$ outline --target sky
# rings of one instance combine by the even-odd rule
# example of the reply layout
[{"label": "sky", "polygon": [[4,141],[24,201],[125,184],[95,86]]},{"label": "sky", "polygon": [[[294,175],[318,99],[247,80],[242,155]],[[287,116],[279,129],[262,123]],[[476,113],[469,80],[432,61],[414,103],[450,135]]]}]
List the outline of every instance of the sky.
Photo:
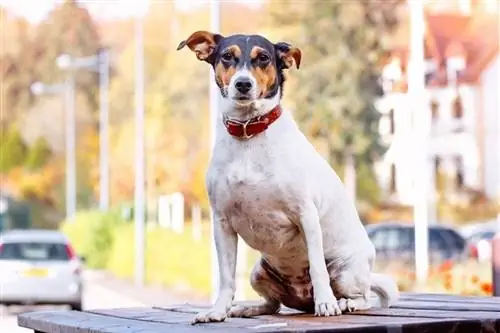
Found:
[{"label": "sky", "polygon": [[[107,19],[129,17],[142,10],[150,3],[169,1],[175,1],[176,5],[179,10],[189,10],[199,5],[208,3],[208,0],[80,0],[79,2],[85,5],[89,9],[90,13],[98,19],[103,18]],[[7,8],[16,14],[24,17],[30,21],[36,23],[43,19],[46,15],[56,4],[64,2],[64,0],[0,0],[0,5]],[[259,6],[264,0],[233,0],[231,1],[245,3],[251,6]]]}]

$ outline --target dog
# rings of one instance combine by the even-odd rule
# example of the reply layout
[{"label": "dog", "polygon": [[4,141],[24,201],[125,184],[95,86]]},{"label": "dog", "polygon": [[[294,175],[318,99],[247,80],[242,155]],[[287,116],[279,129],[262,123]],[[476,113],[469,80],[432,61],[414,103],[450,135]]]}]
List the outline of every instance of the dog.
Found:
[{"label": "dog", "polygon": [[[375,250],[361,222],[354,202],[347,193],[340,178],[299,129],[290,112],[285,112],[281,106],[286,70],[295,65],[299,69],[302,57],[300,49],[285,42],[273,43],[263,36],[238,34],[225,37],[208,31],[196,31],[178,45],[178,51],[186,46],[195,53],[198,59],[207,63],[214,69],[215,80],[222,96],[221,111],[217,122],[215,144],[206,176],[206,185],[213,214],[214,238],[220,271],[220,285],[217,298],[211,308],[196,315],[192,323],[220,322],[229,317],[247,317],[276,314],[284,306],[320,316],[335,316],[347,312],[370,308],[369,295],[371,290],[380,298],[382,307],[390,307],[399,297],[398,287],[391,277],[372,272],[375,258]],[[261,253],[261,259],[255,265],[251,274],[251,286],[263,299],[262,303],[251,306],[233,306],[238,235],[252,248]]]}]

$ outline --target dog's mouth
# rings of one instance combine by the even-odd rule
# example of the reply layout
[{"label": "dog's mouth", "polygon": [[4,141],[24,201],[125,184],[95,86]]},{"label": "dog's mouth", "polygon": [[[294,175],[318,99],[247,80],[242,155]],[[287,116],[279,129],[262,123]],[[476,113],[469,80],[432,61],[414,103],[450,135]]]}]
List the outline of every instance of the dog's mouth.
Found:
[{"label": "dog's mouth", "polygon": [[253,102],[253,98],[251,96],[247,95],[236,95],[238,96],[234,96],[233,99],[236,103],[236,104],[244,106],[251,104]]}]

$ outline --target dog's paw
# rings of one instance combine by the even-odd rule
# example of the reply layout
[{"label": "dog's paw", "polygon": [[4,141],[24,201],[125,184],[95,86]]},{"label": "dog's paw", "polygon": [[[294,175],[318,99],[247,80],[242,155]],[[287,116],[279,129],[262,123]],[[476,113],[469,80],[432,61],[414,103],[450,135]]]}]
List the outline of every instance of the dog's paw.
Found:
[{"label": "dog's paw", "polygon": [[355,301],[351,299],[342,298],[338,301],[338,305],[341,311],[344,312],[353,312],[357,310]]},{"label": "dog's paw", "polygon": [[328,302],[324,302],[316,303],[315,306],[315,316],[319,316],[323,317],[330,316],[337,316],[342,314],[342,312],[340,308],[335,299],[331,300],[333,301]]},{"label": "dog's paw", "polygon": [[193,325],[199,323],[217,322],[221,322],[225,320],[227,316],[227,314],[221,311],[215,310],[210,309],[210,310],[198,313],[195,317],[192,322]]}]

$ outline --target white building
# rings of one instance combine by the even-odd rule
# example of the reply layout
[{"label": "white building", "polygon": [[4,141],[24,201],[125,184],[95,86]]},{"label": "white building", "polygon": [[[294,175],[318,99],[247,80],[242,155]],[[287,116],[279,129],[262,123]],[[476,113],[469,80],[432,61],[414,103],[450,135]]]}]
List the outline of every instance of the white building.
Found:
[{"label": "white building", "polygon": [[[426,10],[425,58],[427,66],[426,76],[427,95],[422,97],[426,99],[429,107],[421,111],[430,113],[430,137],[428,155],[428,166],[431,175],[430,186],[435,189],[438,172],[449,177],[449,194],[461,194],[470,190],[483,192],[490,198],[500,198],[500,116],[499,105],[500,91],[499,76],[500,64],[499,45],[498,7],[476,7],[479,1],[475,1],[476,6],[468,8],[468,12],[450,10],[440,11]],[[376,166],[381,186],[390,198],[402,204],[411,204],[413,200],[413,175],[415,171],[412,158],[411,106],[407,93],[406,75],[408,44],[393,49],[390,60],[384,69],[383,82],[386,95],[380,99],[378,107],[383,116],[380,123],[380,131],[390,148],[384,158]],[[453,0],[441,0],[434,3],[445,2],[449,4]]]}]

